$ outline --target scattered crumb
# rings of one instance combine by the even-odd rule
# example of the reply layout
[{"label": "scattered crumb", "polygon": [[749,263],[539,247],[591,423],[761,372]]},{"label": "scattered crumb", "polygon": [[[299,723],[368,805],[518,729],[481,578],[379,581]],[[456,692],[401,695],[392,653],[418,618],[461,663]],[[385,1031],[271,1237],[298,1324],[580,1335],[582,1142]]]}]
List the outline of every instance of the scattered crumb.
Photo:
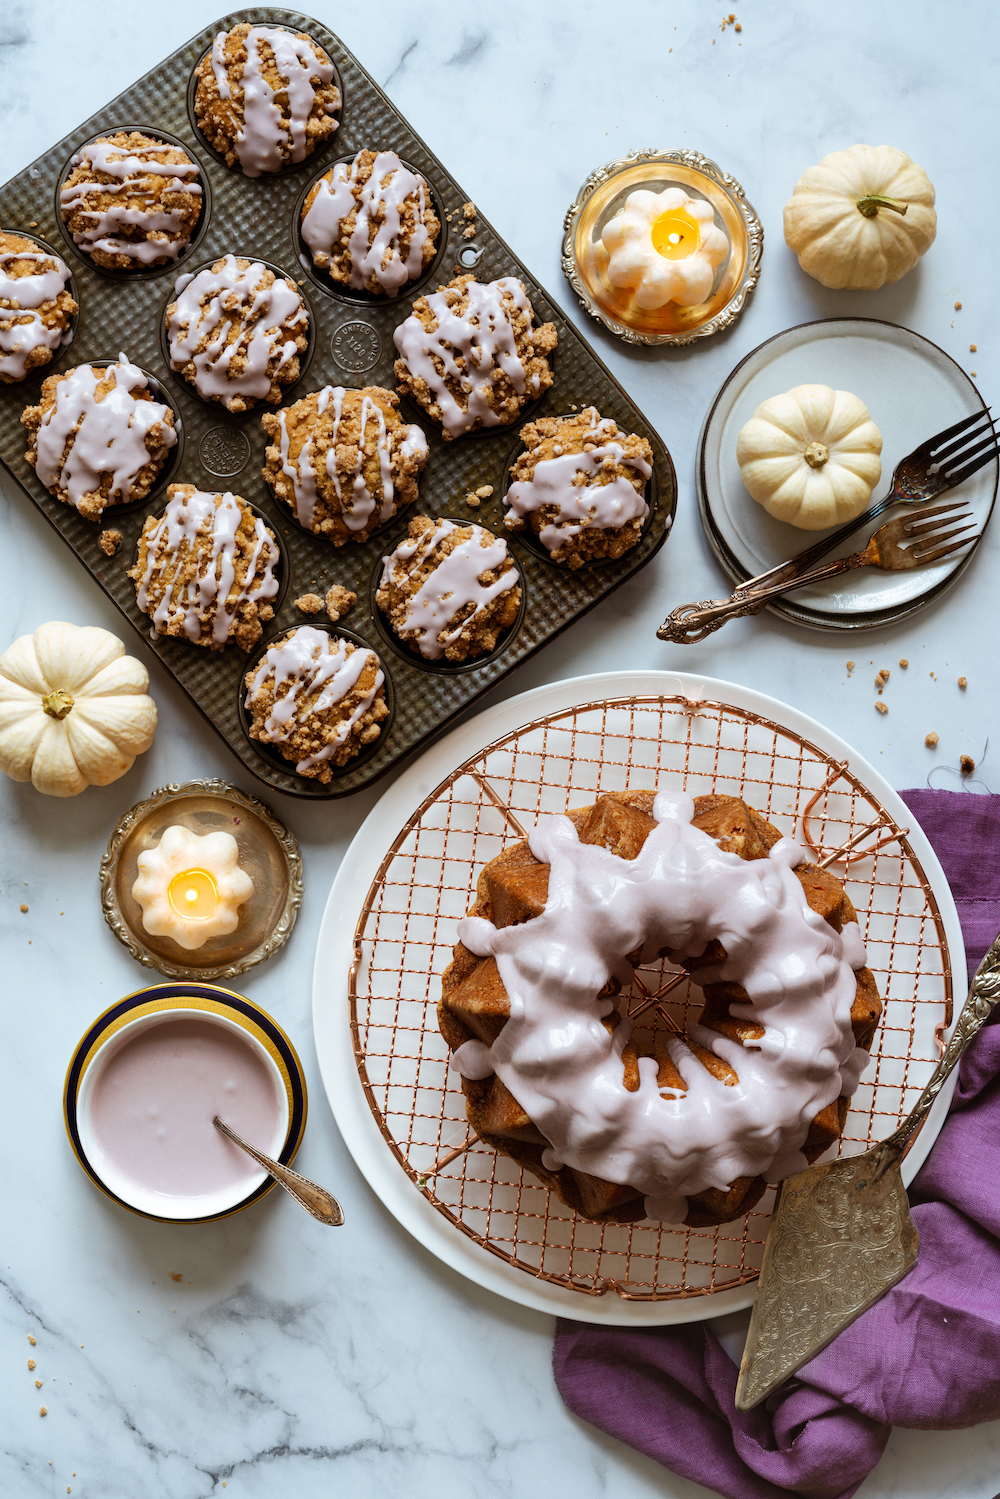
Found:
[{"label": "scattered crumb", "polygon": [[492,485],[483,485],[475,491],[476,497],[482,500],[491,497],[494,491]]},{"label": "scattered crumb", "polygon": [[[23,913],[28,913],[29,909],[28,905],[22,902],[20,906],[20,911]],[[34,1342],[33,1338],[31,1341]]]},{"label": "scattered crumb", "polygon": [[742,30],[742,26],[740,22],[736,22],[734,26],[735,32],[740,33]]},{"label": "scattered crumb", "polygon": [[35,1383],[35,1388],[42,1388],[42,1381],[36,1378]]},{"label": "scattered crumb", "polygon": [[852,674],[855,668],[856,663],[852,660],[848,660],[846,664],[848,673]]},{"label": "scattered crumb", "polygon": [[325,604],[328,616],[332,623],[336,623],[346,614],[356,601],[356,593],[339,584],[334,584],[327,592],[325,599]]},{"label": "scattered crumb", "polygon": [[462,205],[462,211],[463,215],[466,220],[473,220],[476,216],[476,209],[473,201],[468,201]]},{"label": "scattered crumb", "polygon": [[180,1282],[182,1279],[182,1272],[169,1272],[171,1279],[176,1282]]},{"label": "scattered crumb", "polygon": [[28,1337],[29,1344],[32,1346],[36,1346],[36,1341],[35,1337],[29,1334]]},{"label": "scattered crumb", "polygon": [[977,346],[974,342],[969,345],[970,352],[977,352]]},{"label": "scattered crumb", "polygon": [[900,658],[899,662],[899,666],[904,669],[907,669],[909,664],[907,658]]},{"label": "scattered crumb", "polygon": [[29,221],[29,227],[33,228],[38,226],[38,221],[31,220],[33,221]]},{"label": "scattered crumb", "polygon": [[962,302],[957,300],[954,304],[955,310],[960,310],[962,307]]},{"label": "scattered crumb", "polygon": [[966,676],[960,676],[958,679],[958,685],[960,689],[965,690],[968,684]]},{"label": "scattered crumb", "polygon": [[39,1413],[41,1417],[47,1416],[47,1409],[44,1405],[39,1408]]},{"label": "scattered crumb", "polygon": [[323,598],[317,594],[311,592],[305,594],[294,601],[294,606],[303,613],[312,614],[319,613],[323,608]]},{"label": "scattered crumb", "polygon": [[977,376],[977,371],[971,369],[970,374],[973,378]]},{"label": "scattered crumb", "polygon": [[887,704],[881,700],[876,702],[875,707],[878,712],[883,715],[887,714],[889,710]]},{"label": "scattered crumb", "polygon": [[475,237],[477,231],[475,225],[470,224],[463,229],[462,234],[463,239],[469,240]]},{"label": "scattered crumb", "polygon": [[886,668],[881,668],[879,674],[886,682],[890,676],[890,669]]},{"label": "scattered crumb", "polygon": [[30,1358],[27,1362],[27,1366],[30,1371],[34,1370],[36,1366],[36,1361]]},{"label": "scattered crumb", "polygon": [[481,502],[477,495],[470,491],[465,497],[465,503],[472,508],[478,508]]},{"label": "scattered crumb", "polygon": [[119,529],[109,528],[101,532],[99,543],[101,549],[109,558],[114,555],[122,541],[122,534]]},{"label": "scattered crumb", "polygon": [[970,775],[976,768],[974,758],[964,754],[960,758],[960,767],[962,775]]}]

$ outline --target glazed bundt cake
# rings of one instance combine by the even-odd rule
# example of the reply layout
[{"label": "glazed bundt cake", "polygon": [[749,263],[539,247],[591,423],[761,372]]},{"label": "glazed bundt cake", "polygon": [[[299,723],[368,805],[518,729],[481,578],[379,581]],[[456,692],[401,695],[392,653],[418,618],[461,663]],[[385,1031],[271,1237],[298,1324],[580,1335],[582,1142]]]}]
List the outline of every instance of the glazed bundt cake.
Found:
[{"label": "glazed bundt cake", "polygon": [[[563,817],[541,817],[530,835],[487,863],[443,981],[438,1023],[462,1078],[469,1122],[480,1140],[533,1173],[568,1206],[590,1220],[628,1222],[648,1217],[695,1227],[724,1223],[749,1211],[771,1183],[804,1168],[839,1139],[882,1009],[852,905],[841,883],[739,798],[668,791],[609,793]],[[689,974],[704,996],[700,1019],[685,1035],[656,1033],[639,1046],[616,1000],[636,967],[661,957]]]}]

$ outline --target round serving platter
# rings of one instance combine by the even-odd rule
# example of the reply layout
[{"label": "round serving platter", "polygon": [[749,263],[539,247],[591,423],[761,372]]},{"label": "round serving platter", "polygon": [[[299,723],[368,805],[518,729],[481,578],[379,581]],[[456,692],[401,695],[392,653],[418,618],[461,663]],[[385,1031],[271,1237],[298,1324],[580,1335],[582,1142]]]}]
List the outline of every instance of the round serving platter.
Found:
[{"label": "round serving platter", "polygon": [[[349,849],[331,889],[317,945],[313,993],[314,1033],[324,1085],[342,1135],[374,1192],[428,1250],[479,1285],[540,1311],[613,1325],[655,1325],[713,1317],[751,1305],[774,1196],[770,1190],[751,1214],[719,1229],[685,1230],[654,1224],[598,1225],[577,1217],[527,1173],[469,1136],[460,1087],[435,1021],[439,981],[484,864],[544,813],[586,804],[602,791],[683,783],[693,793],[740,794],[786,833],[807,837],[827,856],[860,833],[849,865],[833,862],[856,907],[885,1009],[869,1066],[855,1095],[840,1150],[856,1154],[890,1133],[913,1105],[935,1066],[939,1036],[951,1020],[951,952],[963,972],[961,929],[950,891],[930,845],[891,786],[841,738],[790,706],[735,684],[655,671],[591,675],[535,689],[496,707],[449,735],[399,778],[372,811]],[[904,1164],[904,1180],[911,1180],[943,1122],[952,1092],[946,1087]]]},{"label": "round serving platter", "polygon": [[[776,335],[748,354],[726,379],[710,407],[700,435],[695,468],[702,524],[715,555],[736,585],[798,554],[825,534],[802,531],[771,517],[744,488],[736,458],[738,432],[764,400],[801,384],[814,383],[850,391],[864,401],[883,436],[882,477],[873,498],[888,494],[896,464],[925,440],[986,406],[972,381],[953,359],[925,337],[897,325],[873,319],[843,318],[803,324]],[[785,595],[767,607],[789,619],[818,629],[853,630],[878,627],[905,618],[925,606],[957,581],[974,556],[975,546],[939,563],[900,574],[867,567]],[[995,502],[1000,464],[994,460],[941,501],[965,500],[980,532],[986,528]],[[874,526],[862,530],[831,556],[847,556],[864,545]]]}]

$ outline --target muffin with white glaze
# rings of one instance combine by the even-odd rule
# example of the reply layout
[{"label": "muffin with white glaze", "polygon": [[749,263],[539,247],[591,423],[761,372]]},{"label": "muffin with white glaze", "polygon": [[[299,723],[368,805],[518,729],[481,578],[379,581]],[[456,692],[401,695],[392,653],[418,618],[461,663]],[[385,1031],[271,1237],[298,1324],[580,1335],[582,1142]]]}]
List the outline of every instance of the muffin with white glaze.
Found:
[{"label": "muffin with white glaze", "polygon": [[402,422],[397,411],[399,397],[377,385],[354,389],[327,386],[275,414],[266,412],[261,421],[269,439],[263,476],[278,500],[289,506],[301,526],[339,546],[349,542],[362,542],[417,498],[419,477],[428,459],[427,440],[419,425]]},{"label": "muffin with white glaze", "polygon": [[336,284],[394,298],[407,283],[419,277],[435,257],[440,226],[425,179],[409,170],[393,151],[360,150],[352,162],[338,162],[314,183],[303,204],[301,232],[316,268],[327,273]]},{"label": "muffin with white glaze", "polygon": [[381,736],[381,724],[390,711],[384,693],[384,674],[376,652],[310,625],[298,626],[270,646],[258,664],[245,674],[245,706],[251,718],[250,738],[274,746],[286,760],[293,761],[297,774],[326,783],[332,778],[332,767],[341,767]]},{"label": "muffin with white glaze", "polygon": [[118,131],[82,146],[60,193],[61,216],[76,245],[98,265],[110,269],[134,269],[169,264],[189,246],[201,212],[203,194],[198,179],[200,170],[183,149],[137,131]]},{"label": "muffin with white glaze", "polygon": [[232,493],[199,492],[192,484],[175,484],[168,488],[168,502],[163,515],[146,517],[140,538],[137,563],[128,574],[135,581],[137,607],[151,618],[156,633],[177,637],[212,650],[222,650],[230,640],[248,652],[260,638],[263,624],[273,618],[273,603],[280,587],[275,572],[280,556],[274,533],[253,513],[245,499]]},{"label": "muffin with white glaze", "polygon": [[204,400],[221,402],[233,414],[248,410],[261,401],[279,404],[283,389],[300,378],[300,356],[308,346],[309,314],[296,285],[262,263],[228,254],[191,277],[180,277],[175,287],[175,299],[166,308],[166,324],[171,367],[182,375]]},{"label": "muffin with white glaze", "polygon": [[15,384],[51,361],[60,347],[68,340],[71,321],[79,307],[68,289],[70,270],[61,257],[46,251],[26,236],[11,232],[0,232],[0,383]]},{"label": "muffin with white glaze", "polygon": [[305,33],[243,22],[215,37],[211,51],[198,64],[194,110],[198,124],[205,137],[231,167],[240,166],[245,175],[252,178],[304,160],[325,143],[338,127],[335,115],[341,103],[332,65],[323,48]]},{"label": "muffin with white glaze", "polygon": [[412,313],[393,333],[398,355],[394,368],[400,390],[413,398],[441,428],[446,441],[475,430],[514,423],[524,408],[550,388],[553,378],[547,357],[555,350],[558,335],[552,323],[533,328],[534,311],[523,284],[512,275],[484,284],[468,273],[415,301]]},{"label": "muffin with white glaze", "polygon": [[547,550],[550,560],[576,570],[588,562],[617,559],[638,543],[649,509],[644,493],[652,472],[652,449],[647,439],[620,430],[612,418],[602,418],[596,408],[590,406],[577,414],[556,418],[541,418],[522,428],[523,449],[512,468],[512,481],[504,497],[506,527],[517,532],[529,528]]},{"label": "muffin with white glaze", "polygon": [[144,373],[123,355],[106,367],[86,365],[44,379],[39,405],[26,408],[20,419],[31,440],[25,457],[47,490],[89,520],[98,521],[107,507],[140,501],[151,491],[177,441],[174,411],[155,396]]},{"label": "muffin with white glaze", "polygon": [[410,520],[407,537],[385,558],[376,600],[398,638],[414,648],[426,660],[464,661],[493,651],[502,632],[516,621],[521,601],[519,575],[504,540],[476,524],[461,525],[450,520],[418,516]]}]

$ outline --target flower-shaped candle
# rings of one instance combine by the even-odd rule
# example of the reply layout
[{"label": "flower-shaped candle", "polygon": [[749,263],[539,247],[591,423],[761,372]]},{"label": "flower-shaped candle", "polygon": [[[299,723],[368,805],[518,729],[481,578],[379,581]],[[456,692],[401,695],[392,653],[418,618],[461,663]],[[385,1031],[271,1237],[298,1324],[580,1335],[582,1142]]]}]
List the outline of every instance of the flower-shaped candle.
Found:
[{"label": "flower-shaped candle", "polygon": [[253,881],[238,865],[238,846],[232,834],[219,831],[200,836],[177,824],[166,828],[157,847],[140,853],[137,859],[139,874],[131,892],[141,907],[143,926],[150,934],[170,937],[186,950],[198,949],[209,939],[233,932],[239,924],[238,907],[248,900],[253,891]]},{"label": "flower-shaped candle", "polygon": [[683,306],[695,306],[710,298],[716,268],[725,260],[730,245],[726,236],[715,224],[713,206],[705,200],[691,198],[680,188],[672,187],[658,193],[643,189],[629,193],[622,208],[607,222],[601,237],[609,258],[606,273],[613,287],[633,289],[635,305],[643,309],[656,309],[671,301]]}]

